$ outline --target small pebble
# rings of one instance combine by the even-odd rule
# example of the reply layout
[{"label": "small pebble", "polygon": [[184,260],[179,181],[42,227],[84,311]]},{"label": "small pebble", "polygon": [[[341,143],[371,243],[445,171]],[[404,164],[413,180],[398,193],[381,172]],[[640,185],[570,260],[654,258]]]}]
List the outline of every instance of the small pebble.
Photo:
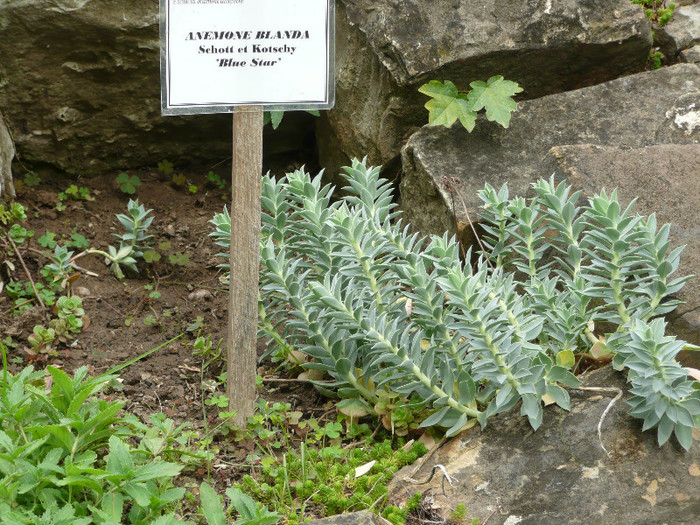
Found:
[{"label": "small pebble", "polygon": [[78,296],[81,297],[88,297],[92,294],[88,288],[82,286],[78,286],[73,288],[73,294]]},{"label": "small pebble", "polygon": [[188,295],[188,299],[192,301],[197,301],[204,300],[211,301],[213,298],[212,294],[209,290],[203,289],[199,289],[194,291]]}]

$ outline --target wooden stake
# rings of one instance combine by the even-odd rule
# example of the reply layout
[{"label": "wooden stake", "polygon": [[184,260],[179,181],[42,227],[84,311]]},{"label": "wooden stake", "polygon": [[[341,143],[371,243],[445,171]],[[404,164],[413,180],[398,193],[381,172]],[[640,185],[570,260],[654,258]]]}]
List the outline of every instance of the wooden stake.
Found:
[{"label": "wooden stake", "polygon": [[233,155],[230,260],[231,264],[230,283],[227,370],[227,393],[229,400],[229,410],[235,412],[234,424],[240,428],[247,427],[247,418],[254,414],[255,388],[257,357],[256,349],[257,331],[261,206],[262,144],[263,106],[247,106],[233,109]]}]

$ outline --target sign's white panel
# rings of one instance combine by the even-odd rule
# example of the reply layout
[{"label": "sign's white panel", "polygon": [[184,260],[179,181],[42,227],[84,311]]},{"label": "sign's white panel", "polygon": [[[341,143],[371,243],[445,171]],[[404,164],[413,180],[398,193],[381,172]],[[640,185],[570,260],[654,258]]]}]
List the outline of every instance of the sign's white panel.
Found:
[{"label": "sign's white panel", "polygon": [[333,0],[161,0],[161,70],[164,114],[230,112],[233,106],[263,105],[277,109],[326,109],[332,106],[334,93],[333,78]]}]

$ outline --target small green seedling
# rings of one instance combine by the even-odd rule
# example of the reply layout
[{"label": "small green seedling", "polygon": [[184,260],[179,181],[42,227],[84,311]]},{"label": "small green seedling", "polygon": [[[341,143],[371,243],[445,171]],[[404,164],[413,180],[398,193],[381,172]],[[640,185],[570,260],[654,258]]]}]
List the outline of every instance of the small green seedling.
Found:
[{"label": "small green seedling", "polygon": [[85,236],[76,232],[74,228],[74,230],[71,234],[70,240],[66,244],[70,246],[74,247],[78,249],[86,249],[90,246]]},{"label": "small green seedling", "polygon": [[126,172],[122,172],[117,176],[116,181],[119,187],[122,192],[127,194],[132,195],[136,192],[137,187],[141,185],[141,181],[139,177],[135,175],[130,175]]},{"label": "small green seedling", "polygon": [[175,265],[182,266],[186,266],[189,262],[189,255],[185,253],[180,252],[176,252],[168,256],[168,260],[170,264]]},{"label": "small green seedling", "polygon": [[4,225],[10,224],[14,222],[23,222],[27,220],[26,212],[24,206],[16,202],[11,204],[9,208],[6,209],[4,205],[0,204],[0,221]]},{"label": "small green seedling", "polygon": [[167,160],[165,159],[158,163],[158,170],[165,175],[168,175],[173,172],[173,164]]},{"label": "small green seedling", "polygon": [[187,326],[186,331],[189,332],[195,332],[203,328],[204,320],[202,316],[197,316],[194,322]]},{"label": "small green seedling", "polygon": [[[282,517],[282,516],[268,510],[267,506],[259,504],[249,496],[237,489],[229,488],[225,492],[228,497],[231,501],[231,505],[238,513],[241,518],[234,523],[241,525],[275,525]],[[224,509],[222,499],[205,481],[200,485],[200,495],[202,503],[203,512],[208,525],[223,525],[227,523],[226,515],[227,513]]]},{"label": "small green seedling", "polygon": [[34,232],[25,228],[18,224],[13,224],[10,228],[8,232],[9,237],[12,241],[18,245],[23,244],[26,240],[31,238],[34,236]]},{"label": "small green seedling", "polygon": [[33,329],[33,333],[27,338],[31,348],[26,348],[25,351],[31,358],[35,358],[42,354],[54,355],[55,351],[52,344],[55,340],[56,336],[54,328],[46,328],[37,324]]},{"label": "small green seedling", "polygon": [[77,296],[69,297],[63,296],[58,299],[54,308],[58,318],[50,320],[49,327],[55,331],[55,339],[63,343],[67,343],[75,337],[71,334],[79,334],[85,325],[84,312],[82,305],[82,299]]},{"label": "small green seedling", "polygon": [[669,22],[673,16],[677,4],[672,2],[666,6],[666,0],[631,0],[633,4],[639,5],[645,9],[645,14],[649,20],[656,23],[660,26],[663,26]]},{"label": "small green seedling", "polygon": [[41,183],[41,179],[38,174],[31,172],[29,172],[25,174],[24,179],[24,184],[31,187],[37,186]]},{"label": "small green seedling", "polygon": [[53,254],[49,256],[51,263],[46,265],[40,272],[50,283],[55,283],[58,288],[66,288],[71,280],[71,276],[74,272],[71,261],[74,252],[68,250],[67,246],[56,245],[54,249]]},{"label": "small green seedling", "polygon": [[47,230],[45,234],[41,236],[37,239],[38,244],[43,247],[50,249],[54,249],[57,244],[55,240],[56,235],[53,233]]},{"label": "small green seedling", "polygon": [[208,182],[220,189],[223,190],[227,188],[227,184],[226,181],[222,180],[220,176],[216,173],[212,171],[209,171],[206,176],[207,182]]},{"label": "small green seedling", "polygon": [[58,197],[60,201],[64,201],[68,200],[75,201],[95,201],[94,197],[92,197],[88,188],[84,187],[79,187],[75,184],[71,184],[64,192],[59,193]]},{"label": "small green seedling", "polygon": [[144,286],[144,290],[149,292],[148,297],[150,299],[154,300],[160,298],[162,294],[156,289],[154,289],[154,285],[152,284],[148,284]]},{"label": "small green seedling", "polygon": [[161,260],[161,254],[157,252],[157,251],[153,249],[148,249],[150,250],[146,250],[143,254],[143,258],[145,262],[150,263],[156,262]]}]

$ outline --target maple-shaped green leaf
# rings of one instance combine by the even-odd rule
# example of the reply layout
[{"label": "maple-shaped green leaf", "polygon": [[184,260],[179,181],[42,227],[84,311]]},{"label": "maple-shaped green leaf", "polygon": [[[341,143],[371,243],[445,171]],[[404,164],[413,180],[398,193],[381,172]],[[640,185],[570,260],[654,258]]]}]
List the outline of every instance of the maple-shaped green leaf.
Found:
[{"label": "maple-shaped green leaf", "polygon": [[478,111],[485,108],[487,119],[498,123],[507,128],[510,122],[511,112],[517,110],[517,105],[512,97],[523,90],[516,82],[505,80],[500,75],[491,77],[486,83],[480,81],[470,82],[472,89],[467,96],[471,110]]},{"label": "maple-shaped green leaf", "polygon": [[449,81],[441,82],[434,80],[418,88],[420,92],[432,98],[424,105],[429,112],[429,125],[434,126],[441,125],[449,128],[458,119],[469,132],[473,130],[476,118],[476,112],[472,110],[465,94],[459,92],[454,84]]},{"label": "maple-shaped green leaf", "polygon": [[183,186],[186,182],[186,178],[184,174],[180,173],[178,174],[173,174],[172,177],[172,182],[177,185],[179,186]]}]

